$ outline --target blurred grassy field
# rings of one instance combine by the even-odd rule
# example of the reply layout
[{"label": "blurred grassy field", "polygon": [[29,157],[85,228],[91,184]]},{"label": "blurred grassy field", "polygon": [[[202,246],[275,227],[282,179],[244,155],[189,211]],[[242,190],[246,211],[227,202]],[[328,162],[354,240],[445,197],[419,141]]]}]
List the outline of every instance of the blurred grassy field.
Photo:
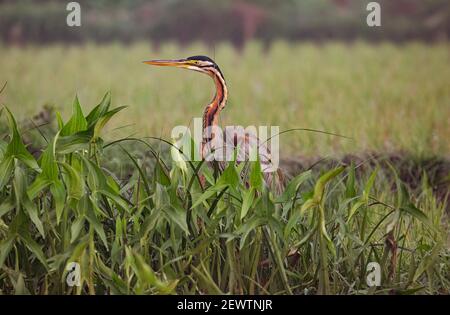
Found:
[{"label": "blurred grassy field", "polygon": [[281,155],[321,155],[371,150],[384,151],[404,150],[423,156],[450,154],[450,44],[427,45],[414,43],[404,45],[355,43],[350,45],[339,43],[290,45],[279,41],[266,50],[258,43],[254,42],[247,45],[244,51],[238,53],[229,44],[221,44],[212,49],[200,44],[183,47],[168,43],[156,49],[146,44],[135,44],[128,46],[122,44],[71,46],[25,47],[0,47],[0,84],[8,80],[7,88],[0,97],[0,103],[9,106],[17,117],[26,118],[36,113],[46,104],[54,105],[68,118],[75,93],[79,96],[81,103],[93,107],[107,90],[112,90],[114,105],[129,105],[112,124],[118,127],[126,126],[110,133],[111,137],[116,134],[144,136],[148,135],[169,137],[171,129],[178,124],[189,125],[193,117],[200,117],[204,106],[215,93],[209,77],[194,72],[177,69],[154,68],[144,65],[141,61],[154,58],[178,58],[198,54],[206,54],[214,58],[221,68],[226,78],[230,93],[228,106],[223,112],[221,121],[222,125],[279,125],[281,130],[293,128],[310,128],[342,134],[354,138],[354,141],[312,133],[298,132],[282,135]]}]

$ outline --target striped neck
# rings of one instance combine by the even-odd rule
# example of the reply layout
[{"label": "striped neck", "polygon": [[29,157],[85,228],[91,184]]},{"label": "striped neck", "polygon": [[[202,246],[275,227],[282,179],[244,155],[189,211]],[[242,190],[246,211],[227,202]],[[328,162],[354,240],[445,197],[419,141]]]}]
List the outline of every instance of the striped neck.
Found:
[{"label": "striped neck", "polygon": [[[215,85],[216,89],[216,93],[211,103],[207,105],[204,111],[203,118],[203,133],[205,133],[206,129],[218,125],[218,121],[219,115],[222,110],[226,104],[228,93],[224,78],[222,74],[219,69],[213,68],[208,68],[208,74],[213,78]],[[204,140],[205,142],[209,142],[214,136],[213,134],[211,137]]]}]

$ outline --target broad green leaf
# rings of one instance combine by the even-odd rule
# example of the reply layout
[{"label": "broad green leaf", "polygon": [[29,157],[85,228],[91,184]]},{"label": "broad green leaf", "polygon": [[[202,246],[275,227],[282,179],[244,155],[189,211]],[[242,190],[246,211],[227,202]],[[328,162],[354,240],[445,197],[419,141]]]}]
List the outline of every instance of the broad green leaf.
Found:
[{"label": "broad green leaf", "polygon": [[8,143],[3,140],[0,139],[0,162],[3,159],[4,155],[6,152]]},{"label": "broad green leaf", "polygon": [[35,206],[31,201],[27,200],[23,200],[24,209],[25,209],[28,214],[29,217],[36,227],[39,232],[42,236],[44,239],[45,237],[45,233],[43,225],[41,220],[40,220],[38,211]]},{"label": "broad green leaf", "polygon": [[63,120],[59,111],[57,113],[56,111],[56,116],[58,127],[58,131],[61,131],[64,126],[64,124]]},{"label": "broad green leaf", "polygon": [[247,215],[248,211],[252,205],[252,204],[254,200],[256,191],[254,190],[257,188],[253,187],[243,192],[243,201],[241,211],[240,219],[242,220]]},{"label": "broad green leaf", "polygon": [[365,200],[358,200],[352,207],[349,212],[348,219],[347,218],[347,223],[348,223],[358,210],[367,203]]},{"label": "broad green leaf", "polygon": [[92,137],[91,131],[82,131],[71,135],[63,136],[59,137],[57,142],[56,151],[61,154],[67,154],[72,153],[76,151],[80,151],[87,150]]},{"label": "broad green leaf", "polygon": [[72,115],[70,119],[64,126],[60,132],[60,134],[62,137],[66,136],[73,135],[78,132],[87,130],[87,122],[84,116],[77,96],[75,99],[72,106]]},{"label": "broad green leaf", "polygon": [[116,194],[109,191],[104,190],[100,190],[97,192],[105,196],[110,199],[118,206],[126,212],[129,213],[131,213],[131,211],[130,207],[125,199],[121,196]]},{"label": "broad green leaf", "polygon": [[172,161],[174,161],[174,165],[176,165],[185,175],[188,170],[187,163],[186,164],[186,159],[183,155],[179,150],[179,149],[174,146],[173,146],[170,148],[171,152]]},{"label": "broad green leaf", "polygon": [[326,241],[328,250],[329,250],[335,258],[336,255],[336,250],[334,245],[326,229],[325,220],[324,220],[319,223],[321,231],[322,234]]},{"label": "broad green leaf", "polygon": [[[9,127],[11,134],[11,140],[6,149],[6,153],[4,155],[4,159],[8,160],[11,158],[15,158],[21,160],[24,164],[33,169],[37,171],[41,171],[36,161],[32,155],[28,151],[23,143],[22,139],[18,130],[16,122],[11,112],[6,107],[6,116],[8,121]],[[10,161],[8,161],[7,165],[3,166],[3,165],[0,166],[0,170],[9,171],[9,163],[13,163]]]},{"label": "broad green leaf", "polygon": [[309,241],[315,234],[317,230],[318,226],[318,221],[313,222],[313,226],[309,228],[306,235],[298,242],[293,246],[296,248],[298,248]]},{"label": "broad green leaf", "polygon": [[186,220],[186,212],[180,209],[177,209],[171,206],[167,206],[169,207],[163,207],[163,213],[165,213],[168,220],[168,222],[173,222],[177,225],[188,235],[190,234],[189,231]]},{"label": "broad green leaf", "polygon": [[14,243],[16,236],[14,235],[9,235],[8,237],[0,242],[0,268],[2,268],[5,261]]},{"label": "broad green leaf", "polygon": [[66,192],[63,183],[59,180],[55,180],[53,184],[51,185],[50,190],[52,194],[55,203],[55,207],[57,219],[57,224],[59,224],[63,213],[64,205],[65,207],[66,196]]},{"label": "broad green leaf", "polygon": [[101,239],[105,247],[108,249],[108,244],[104,230],[102,225],[99,219],[98,219],[93,206],[92,201],[89,196],[86,194],[80,199],[79,203],[79,207],[85,211],[85,214],[87,219]]},{"label": "broad green leaf", "polygon": [[372,173],[369,178],[366,184],[364,189],[363,194],[364,201],[368,202],[369,200],[369,195],[373,185],[375,181],[378,170],[378,166]]},{"label": "broad green leaf", "polygon": [[11,156],[5,156],[3,160],[0,163],[0,191],[9,181],[12,173],[14,169],[14,158]]},{"label": "broad green leaf", "polygon": [[84,185],[79,173],[70,165],[66,163],[61,163],[62,167],[64,168],[67,173],[65,177],[67,179],[66,182],[68,189],[67,193],[69,198],[72,198],[76,200],[79,200],[83,194],[84,189]]},{"label": "broad green leaf", "polygon": [[127,107],[124,106],[121,106],[110,111],[101,116],[95,124],[93,136],[93,139],[95,139],[99,137],[100,135],[100,133],[109,120],[117,113],[123,109]]},{"label": "broad green leaf", "polygon": [[343,166],[337,168],[326,173],[319,178],[315,186],[314,191],[314,200],[318,205],[322,200],[323,196],[325,187],[328,182],[338,175],[343,172],[344,168]]},{"label": "broad green leaf", "polygon": [[26,189],[27,183],[27,179],[24,170],[19,167],[17,167],[14,172],[14,179],[13,184],[16,197],[16,207],[19,209],[23,209],[28,216],[36,227],[43,238],[45,238],[45,234],[44,230],[43,225],[39,217],[39,214],[35,204],[31,202],[27,193]]},{"label": "broad green leaf", "polygon": [[27,191],[28,195],[32,201],[41,191],[42,191],[48,187],[52,184],[52,181],[46,179],[42,176],[38,175],[40,176],[37,176],[33,183],[29,186]]},{"label": "broad green leaf", "polygon": [[43,153],[42,153],[40,161],[40,165],[42,170],[42,176],[46,176],[44,177],[49,180],[54,181],[58,179],[58,174],[59,172],[55,156],[54,146],[57,139],[57,135],[54,140],[55,141],[51,141]]},{"label": "broad green leaf", "polygon": [[99,104],[91,110],[91,112],[86,116],[86,120],[88,124],[88,128],[90,128],[96,124],[100,117],[101,117],[106,113],[108,112],[111,102],[111,93],[107,92]]},{"label": "broad green leaf", "polygon": [[394,229],[396,224],[397,224],[400,217],[400,209],[399,211],[398,209],[394,211],[392,215],[392,218],[388,224],[387,223],[386,230],[386,234],[390,232]]},{"label": "broad green leaf", "polygon": [[127,248],[126,249],[127,257],[131,258],[131,264],[136,273],[137,277],[143,284],[148,285],[152,287],[162,294],[166,294],[170,293],[175,289],[177,282],[176,280],[172,282],[164,282],[159,279],[149,265],[145,263],[144,259],[140,254],[133,252]]},{"label": "broad green leaf", "polygon": [[261,165],[259,160],[259,156],[258,155],[258,160],[256,161],[251,162],[250,173],[250,186],[258,191],[262,191],[263,180],[261,170]]},{"label": "broad green leaf", "polygon": [[170,176],[167,174],[165,169],[161,163],[161,161],[159,158],[156,160],[155,167],[155,171],[156,181],[161,184],[165,186],[170,186],[171,182],[170,181]]},{"label": "broad green leaf", "polygon": [[4,215],[8,213],[10,211],[15,207],[15,201],[12,195],[11,195],[5,200],[3,200],[0,204],[0,218]]},{"label": "broad green leaf", "polygon": [[438,258],[440,252],[442,247],[442,244],[443,243],[439,242],[433,247],[432,251],[427,254],[424,259],[422,259],[418,267],[417,268],[413,278],[413,282],[416,282],[421,275],[432,266],[433,266]]},{"label": "broad green leaf", "polygon": [[25,284],[24,278],[22,273],[19,273],[17,280],[14,285],[14,294],[17,295],[30,295],[30,293]]},{"label": "broad green leaf", "polygon": [[42,249],[38,243],[34,241],[28,233],[24,233],[24,234],[19,235],[20,238],[24,243],[27,247],[36,257],[44,266],[48,271],[49,267],[47,263],[46,258],[42,250]]},{"label": "broad green leaf", "polygon": [[423,223],[428,224],[429,224],[429,219],[427,215],[422,211],[415,206],[415,205],[412,203],[400,208],[401,211],[405,212],[414,217]]},{"label": "broad green leaf", "polygon": [[253,217],[240,227],[236,232],[239,235],[243,235],[241,236],[240,245],[240,250],[244,247],[246,240],[248,237],[250,233],[255,231],[257,227],[267,224],[267,220],[264,218],[257,217]]},{"label": "broad green leaf", "polygon": [[284,233],[283,234],[286,240],[287,238],[288,240],[289,235],[294,227],[296,226],[298,222],[302,215],[303,214],[299,211],[294,211],[290,218],[289,219],[284,229]]},{"label": "broad green leaf", "polygon": [[279,202],[287,202],[291,200],[296,197],[296,193],[299,188],[304,182],[310,178],[312,174],[311,170],[302,173],[293,178],[287,185],[281,196],[278,197],[276,201]]},{"label": "broad green leaf", "polygon": [[230,162],[227,167],[221,175],[218,180],[217,183],[218,186],[222,186],[226,185],[234,188],[238,186],[239,184],[239,176],[234,165],[234,163]]},{"label": "broad green leaf", "polygon": [[308,210],[316,205],[314,200],[311,198],[312,199],[307,199],[303,205],[302,206],[300,210],[300,214],[302,215]]},{"label": "broad green leaf", "polygon": [[70,242],[73,243],[78,237],[84,225],[85,221],[85,220],[84,216],[81,216],[78,218],[72,223],[71,228],[71,238]]},{"label": "broad green leaf", "polygon": [[220,191],[228,187],[225,185],[217,185],[207,189],[193,204],[191,207],[191,209],[193,209],[204,202],[208,199],[210,198]]}]

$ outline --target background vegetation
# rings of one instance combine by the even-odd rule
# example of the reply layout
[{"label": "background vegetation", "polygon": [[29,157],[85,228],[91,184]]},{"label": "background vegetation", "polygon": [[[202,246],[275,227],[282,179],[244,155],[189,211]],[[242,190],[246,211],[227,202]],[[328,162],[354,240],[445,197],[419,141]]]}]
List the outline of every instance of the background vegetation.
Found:
[{"label": "background vegetation", "polygon": [[93,104],[107,90],[111,90],[118,104],[129,106],[127,113],[111,126],[126,127],[115,131],[110,128],[106,136],[125,135],[170,137],[171,129],[177,125],[191,125],[193,117],[200,117],[204,107],[213,96],[214,87],[209,77],[188,70],[155,68],[144,65],[141,61],[154,58],[178,58],[198,54],[206,54],[214,57],[226,77],[230,95],[228,105],[221,115],[222,125],[278,125],[282,131],[292,128],[309,128],[338,133],[355,139],[351,140],[303,132],[288,133],[282,136],[281,153],[284,157],[306,155],[323,155],[367,151],[393,152],[401,150],[410,152],[419,157],[446,156],[450,153],[450,106],[450,91],[447,84],[450,80],[449,44],[426,45],[415,43],[398,46],[387,43],[376,45],[356,43],[349,46],[341,43],[314,44],[310,43],[296,44],[281,41],[274,43],[266,53],[258,42],[248,43],[240,54],[229,45],[220,43],[213,51],[198,43],[182,48],[174,44],[165,44],[157,49],[146,44],[124,45],[119,44],[66,47],[58,45],[46,47],[0,47],[0,80],[9,84],[0,98],[22,120],[39,112],[44,105],[55,106],[66,118],[70,112],[70,105],[75,93],[85,104]]},{"label": "background vegetation", "polygon": [[82,28],[72,28],[65,26],[67,1],[41,0],[37,1],[23,0],[1,0],[0,5],[0,36],[4,41],[12,43],[23,43],[32,42],[42,44],[58,41],[69,42],[102,41],[120,40],[126,42],[141,40],[150,40],[157,43],[172,40],[185,44],[200,40],[211,44],[223,41],[232,42],[235,46],[242,47],[248,39],[256,38],[266,43],[277,39],[298,40],[302,39],[325,40],[333,39],[348,40],[356,39],[405,41],[413,39],[426,41],[447,40],[450,33],[450,8],[447,0],[378,0],[382,7],[382,28],[368,28],[366,22],[368,0],[289,0],[285,1],[267,0],[227,0],[223,1],[191,0],[187,6],[183,0],[140,0],[96,1],[80,0],[82,11]]}]

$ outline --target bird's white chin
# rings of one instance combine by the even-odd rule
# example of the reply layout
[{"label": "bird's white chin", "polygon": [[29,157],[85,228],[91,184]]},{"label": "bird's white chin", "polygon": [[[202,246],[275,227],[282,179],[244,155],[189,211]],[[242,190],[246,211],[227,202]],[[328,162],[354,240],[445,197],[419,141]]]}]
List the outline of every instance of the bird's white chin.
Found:
[{"label": "bird's white chin", "polygon": [[194,66],[187,66],[186,68],[190,70],[196,71],[198,72],[207,73],[206,71],[201,68]]}]

